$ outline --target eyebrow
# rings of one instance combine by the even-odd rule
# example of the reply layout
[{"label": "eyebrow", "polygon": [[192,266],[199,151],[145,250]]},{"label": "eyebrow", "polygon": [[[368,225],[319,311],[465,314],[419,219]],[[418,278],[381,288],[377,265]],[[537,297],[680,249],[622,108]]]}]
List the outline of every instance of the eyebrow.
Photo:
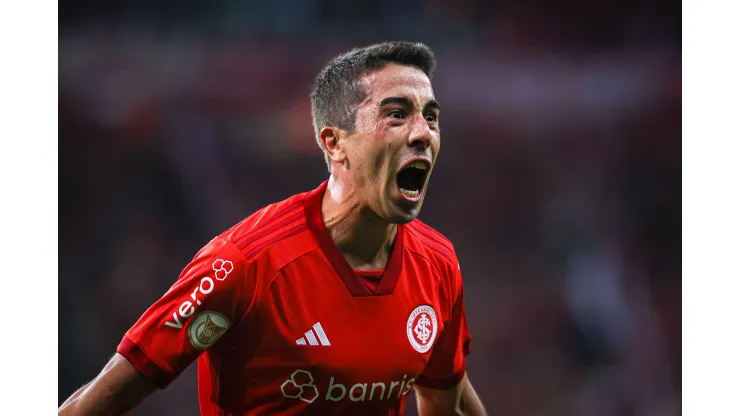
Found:
[{"label": "eyebrow", "polygon": [[[380,105],[382,107],[389,104],[400,104],[410,108],[413,107],[413,103],[409,98],[400,96],[391,96],[393,97],[388,97],[381,100]],[[424,109],[436,109],[438,112],[440,109],[440,105],[436,100],[432,99],[425,104]]]}]

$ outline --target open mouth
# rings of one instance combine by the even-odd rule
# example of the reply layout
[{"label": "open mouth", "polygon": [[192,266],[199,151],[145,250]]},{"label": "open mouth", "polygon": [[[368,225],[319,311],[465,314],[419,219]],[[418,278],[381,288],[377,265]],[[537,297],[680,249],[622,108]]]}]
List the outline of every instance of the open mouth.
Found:
[{"label": "open mouth", "polygon": [[397,184],[402,195],[408,199],[413,200],[418,200],[420,196],[430,167],[426,161],[418,160],[410,163],[399,172],[396,176]]}]

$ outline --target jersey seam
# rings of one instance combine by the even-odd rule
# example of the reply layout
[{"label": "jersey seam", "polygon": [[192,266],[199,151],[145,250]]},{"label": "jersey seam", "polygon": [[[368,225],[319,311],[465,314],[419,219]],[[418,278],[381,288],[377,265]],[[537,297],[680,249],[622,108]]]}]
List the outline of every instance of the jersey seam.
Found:
[{"label": "jersey seam", "polygon": [[436,230],[427,224],[419,220],[418,220],[411,223],[412,226],[420,231],[426,231],[425,235],[429,238],[440,243],[443,246],[451,251],[454,251],[454,245],[450,239],[440,232]]},{"label": "jersey seam", "polygon": [[[454,267],[453,269],[453,273],[448,279],[444,279],[445,281],[444,287],[447,292],[447,296],[450,300],[450,315],[452,310],[457,302],[462,290],[463,283],[460,280],[460,289],[457,289],[457,285],[455,281],[456,277],[455,276]],[[445,278],[445,273],[440,272],[439,268],[435,266],[433,261],[428,258],[425,254],[407,245],[405,248],[410,252],[416,254],[420,257],[427,261],[434,270]]]},{"label": "jersey seam", "polygon": [[[427,240],[426,242],[430,249],[432,249],[448,259],[452,264],[454,255],[454,250],[450,250],[446,247],[439,241],[433,238],[426,234],[423,230],[416,228],[410,227],[413,234],[420,240]],[[431,243],[435,245],[429,244]]]},{"label": "jersey seam", "polygon": [[[234,242],[229,239],[225,238],[223,239],[241,254],[244,259],[245,263],[245,269],[243,278],[246,278],[250,264],[248,260],[245,255]],[[254,305],[256,301],[254,295],[247,306],[245,307],[244,312],[240,319],[239,323],[235,323],[235,327],[245,320],[246,316],[248,312]]]},{"label": "jersey seam", "polygon": [[298,256],[282,265],[271,277],[263,292],[260,294],[258,299],[255,299],[255,316],[254,318],[257,322],[259,317],[262,312],[261,306],[264,298],[267,292],[273,284],[277,279],[278,274],[286,267],[301,258],[305,256],[310,254],[319,249],[320,248],[316,247],[311,250]]},{"label": "jersey seam", "polygon": [[[423,257],[428,261],[433,264],[433,263],[426,254],[407,245],[406,248]],[[455,265],[453,260],[445,255],[444,254],[445,261],[450,267],[454,267]],[[426,246],[433,250],[439,253],[440,251],[435,248],[431,246]],[[412,231],[412,234],[416,234],[415,231]]]},{"label": "jersey seam", "polygon": [[[241,317],[243,322],[245,321],[249,311],[255,309],[256,311],[255,320],[257,319],[260,313],[262,301],[266,293],[270,288],[275,280],[278,273],[285,267],[300,258],[313,252],[319,248],[317,246],[287,262],[278,269],[269,280],[269,282],[262,293],[256,294],[256,292],[245,309],[245,314]],[[256,253],[251,259],[247,257],[247,253],[240,249],[234,242],[229,239],[224,239],[237,250],[239,251],[244,259],[246,268],[245,273],[246,274],[248,270],[259,257],[259,253]],[[263,250],[272,244],[282,241],[308,229],[306,228],[298,233],[292,234],[285,237],[285,238],[274,241],[262,248]],[[293,228],[296,229],[300,227],[300,224]],[[258,282],[254,285],[258,288]],[[254,279],[258,279],[256,275]]]},{"label": "jersey seam", "polygon": [[467,368],[467,364],[464,359],[461,370],[446,378],[441,378],[431,377],[420,374],[415,381],[420,386],[428,388],[446,390],[454,387],[464,378]]},{"label": "jersey seam", "polygon": [[307,229],[304,222],[300,222],[293,226],[284,230],[284,231],[278,234],[274,235],[269,239],[262,240],[260,245],[253,247],[250,251],[246,252],[242,251],[243,255],[250,261],[259,255],[262,251],[266,249],[271,245],[289,238],[302,232]]},{"label": "jersey seam", "polygon": [[[170,382],[173,381],[176,376],[176,372],[172,373],[164,369],[158,362],[153,359],[153,355],[146,350],[141,343],[135,341],[126,335],[123,335],[130,341],[132,345],[139,349],[154,366],[159,370],[161,374],[165,375]],[[131,349],[125,352],[127,355],[131,355]]]},{"label": "jersey seam", "polygon": [[418,220],[411,223],[412,226],[414,226],[420,230],[428,231],[429,234],[425,234],[431,239],[436,241],[440,243],[451,251],[454,251],[454,245],[451,240],[442,233],[436,230],[427,224],[419,220]]},{"label": "jersey seam", "polygon": [[246,248],[252,245],[258,245],[271,238],[281,229],[289,226],[302,219],[303,215],[299,210],[294,210],[296,211],[282,217],[278,220],[273,221],[269,224],[262,227],[258,230],[252,230],[248,233],[245,233],[239,240],[235,240],[234,244],[242,250],[246,250]]},{"label": "jersey seam", "polygon": [[286,267],[301,258],[312,253],[319,248],[314,248],[307,252],[302,254],[287,262],[283,265],[277,270],[275,272],[271,277],[268,284],[265,289],[264,292],[260,295],[260,299],[264,297],[264,296],[273,284],[277,279],[277,275]]},{"label": "jersey seam", "polygon": [[[266,227],[276,222],[281,220],[291,214],[295,211],[301,209],[300,205],[304,202],[304,198],[300,198],[300,199],[292,203],[285,207],[281,210],[275,213],[271,219],[257,226],[244,231],[244,233],[233,239],[235,244],[239,242],[248,236],[248,235],[257,231],[262,231]],[[243,222],[251,217],[251,215],[242,221]],[[238,225],[234,227],[235,229]],[[268,207],[262,208],[264,209]]]},{"label": "jersey seam", "polygon": [[412,248],[406,245],[405,249],[417,255],[422,258],[429,263],[429,264],[436,272],[442,276],[444,276],[444,275],[434,263],[433,261],[428,258],[425,254]]}]

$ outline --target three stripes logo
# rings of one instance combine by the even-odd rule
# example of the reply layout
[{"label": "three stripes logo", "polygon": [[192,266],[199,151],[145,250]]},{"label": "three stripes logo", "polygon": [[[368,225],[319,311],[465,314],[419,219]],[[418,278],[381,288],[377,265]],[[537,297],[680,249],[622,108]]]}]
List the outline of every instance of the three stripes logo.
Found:
[{"label": "three stripes logo", "polygon": [[318,322],[313,325],[311,330],[305,332],[305,336],[300,338],[296,340],[296,345],[306,346],[308,341],[308,345],[313,346],[329,346],[331,345],[328,338],[325,333],[320,323]]}]

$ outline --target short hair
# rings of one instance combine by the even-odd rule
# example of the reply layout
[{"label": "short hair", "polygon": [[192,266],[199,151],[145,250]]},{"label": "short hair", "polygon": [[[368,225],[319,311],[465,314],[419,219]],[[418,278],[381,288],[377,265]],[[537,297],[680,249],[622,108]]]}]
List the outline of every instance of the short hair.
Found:
[{"label": "short hair", "polygon": [[368,93],[360,83],[361,77],[378,70],[391,63],[417,67],[423,71],[431,81],[436,65],[436,59],[432,50],[426,44],[402,41],[394,41],[376,44],[361,48],[355,48],[332,58],[316,77],[311,96],[311,110],[316,141],[324,153],[324,157],[328,168],[331,173],[331,162],[319,136],[320,131],[326,126],[336,126],[354,133],[357,109]]}]

